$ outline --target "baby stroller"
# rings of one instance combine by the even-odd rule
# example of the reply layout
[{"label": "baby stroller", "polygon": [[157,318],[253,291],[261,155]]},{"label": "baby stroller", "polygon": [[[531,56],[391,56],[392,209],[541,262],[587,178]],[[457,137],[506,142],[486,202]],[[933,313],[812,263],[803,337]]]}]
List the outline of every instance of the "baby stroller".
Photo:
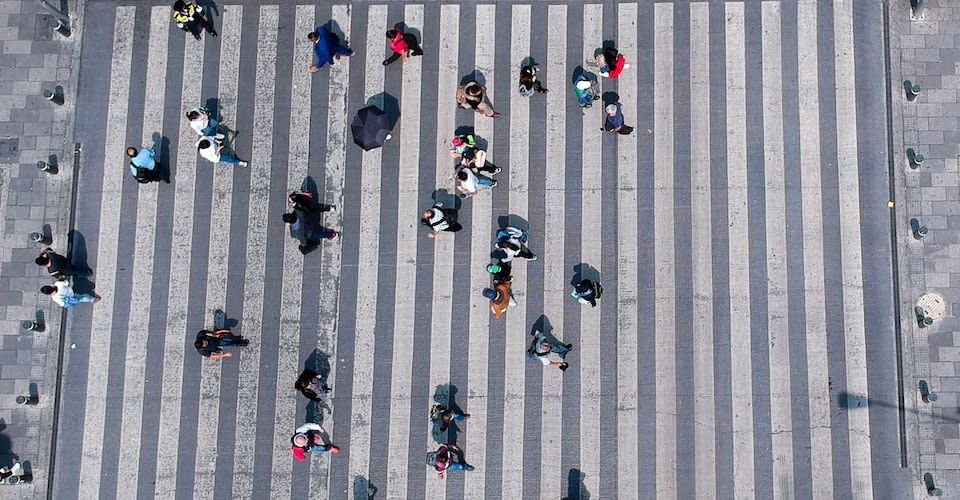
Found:
[{"label": "baby stroller", "polygon": [[573,89],[577,97],[578,103],[580,107],[585,108],[591,107],[594,101],[600,99],[600,92],[599,83],[595,76],[590,73],[584,72],[575,76],[573,80]]}]

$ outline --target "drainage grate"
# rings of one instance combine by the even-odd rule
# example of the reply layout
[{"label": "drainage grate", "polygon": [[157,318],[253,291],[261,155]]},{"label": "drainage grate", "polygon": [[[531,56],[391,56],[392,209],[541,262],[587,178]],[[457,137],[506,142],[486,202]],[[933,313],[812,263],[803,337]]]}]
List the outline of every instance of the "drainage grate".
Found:
[{"label": "drainage grate", "polygon": [[53,16],[49,14],[37,14],[36,19],[34,38],[35,41],[48,41],[52,40],[53,33],[53,29],[56,24],[56,22]]},{"label": "drainage grate", "polygon": [[19,159],[19,139],[14,137],[15,138],[0,138],[0,162],[9,163],[16,163]]}]

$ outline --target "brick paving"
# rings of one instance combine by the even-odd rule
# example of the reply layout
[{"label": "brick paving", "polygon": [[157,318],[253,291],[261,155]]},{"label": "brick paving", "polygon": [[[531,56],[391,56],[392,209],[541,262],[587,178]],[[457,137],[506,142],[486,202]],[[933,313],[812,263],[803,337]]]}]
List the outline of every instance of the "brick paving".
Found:
[{"label": "brick paving", "polygon": [[[897,182],[899,205],[897,213],[901,256],[900,274],[902,291],[901,304],[906,360],[905,381],[908,433],[910,441],[908,463],[915,470],[919,497],[926,496],[921,479],[925,473],[931,473],[937,486],[949,497],[955,497],[960,489],[960,355],[960,166],[957,161],[960,150],[960,7],[949,0],[928,0],[919,15],[911,17],[908,0],[891,2],[889,6],[894,160]],[[925,329],[919,328],[913,312],[914,303],[922,294],[931,292],[941,295],[946,303],[946,316]],[[914,216],[930,230],[927,236],[918,242],[912,234],[908,222]],[[903,85],[905,79],[917,84],[923,89],[914,101],[907,101]],[[926,380],[937,399],[929,403],[922,401],[918,388],[920,379]],[[911,168],[905,154],[908,147],[926,157],[919,169]]]},{"label": "brick paving", "polygon": [[[0,219],[3,223],[0,227],[0,465],[10,465],[16,458],[28,464],[34,476],[33,484],[22,486],[17,498],[46,498],[57,365],[60,344],[61,311],[37,291],[50,279],[32,262],[41,247],[28,240],[28,233],[47,227],[53,238],[53,247],[62,253],[66,251],[72,181],[73,145],[71,141],[76,74],[72,71],[79,58],[79,16],[83,2],[70,1],[68,7],[74,29],[71,38],[63,38],[52,30],[51,16],[34,1],[0,1]],[[44,89],[53,90],[57,84],[63,86],[66,103],[61,107],[45,100],[41,94]],[[61,172],[54,177],[37,170],[37,160],[48,161],[54,154]],[[36,333],[22,330],[21,321],[39,318],[46,323],[45,331]],[[39,395],[37,406],[21,406],[16,403],[17,395]],[[0,498],[9,498],[7,491],[0,491]]]}]

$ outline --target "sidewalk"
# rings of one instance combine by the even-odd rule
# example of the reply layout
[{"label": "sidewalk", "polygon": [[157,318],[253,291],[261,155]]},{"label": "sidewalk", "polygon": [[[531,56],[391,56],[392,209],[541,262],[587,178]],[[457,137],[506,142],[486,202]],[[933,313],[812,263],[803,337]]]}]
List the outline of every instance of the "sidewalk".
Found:
[{"label": "sidewalk", "polygon": [[[49,475],[58,361],[60,352],[61,310],[39,294],[39,287],[49,281],[47,274],[32,262],[41,246],[29,240],[28,234],[46,227],[53,238],[53,249],[66,253],[73,175],[73,112],[80,48],[80,17],[84,0],[69,0],[72,35],[67,39],[54,32],[52,17],[34,1],[4,0],[0,2],[0,218],[3,222],[0,243],[0,466],[10,465],[14,459],[21,460],[34,476],[33,484],[17,486],[0,485],[0,498],[46,498]],[[53,90],[56,85],[62,85],[66,103],[61,107],[42,98],[42,89]],[[57,176],[38,171],[37,161],[50,161],[50,155],[55,155],[60,172]],[[21,328],[21,321],[42,318],[46,326],[43,332],[31,332]],[[16,396],[30,394],[39,396],[37,406],[21,406],[16,403]]]},{"label": "sidewalk", "polygon": [[[960,132],[960,4],[950,0],[928,0],[919,15],[912,19],[908,0],[892,0],[889,6],[894,165],[897,179],[897,226],[900,254],[901,307],[905,362],[904,385],[908,441],[908,464],[915,473],[917,498],[928,497],[922,477],[928,472],[946,497],[956,497],[960,492],[960,414],[957,410],[960,395],[960,332],[960,305],[960,169],[958,165]],[[943,298],[944,317],[927,328],[919,328],[913,309],[922,295],[934,292]],[[907,101],[903,83],[906,79],[921,86],[921,93],[914,101]],[[926,380],[937,399],[929,404],[922,400],[918,388],[920,379]],[[908,221],[914,217],[930,231],[922,240],[915,239]],[[919,168],[913,168],[905,155],[908,147],[926,157]]]}]

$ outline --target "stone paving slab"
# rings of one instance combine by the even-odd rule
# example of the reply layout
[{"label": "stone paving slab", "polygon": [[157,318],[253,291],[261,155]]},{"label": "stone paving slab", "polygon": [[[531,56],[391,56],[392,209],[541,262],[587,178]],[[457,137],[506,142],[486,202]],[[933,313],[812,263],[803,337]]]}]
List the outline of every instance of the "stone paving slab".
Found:
[{"label": "stone paving slab", "polygon": [[[37,290],[50,278],[32,262],[39,249],[26,235],[47,226],[54,239],[52,246],[62,253],[66,251],[72,183],[72,127],[76,78],[83,0],[66,1],[74,33],[69,39],[52,32],[51,16],[34,1],[5,0],[0,3],[0,391],[0,466],[10,465],[14,459],[28,463],[35,479],[31,485],[19,486],[16,493],[0,489],[0,498],[46,498],[50,461],[60,335],[61,311]],[[42,89],[53,89],[57,84],[63,87],[67,104],[58,106],[42,98]],[[36,169],[37,160],[47,161],[52,154],[56,156],[61,173],[52,177]],[[21,329],[20,322],[39,317],[45,319],[46,329],[42,332],[29,332]],[[35,406],[21,406],[16,403],[16,395],[37,394],[40,402]]]}]

